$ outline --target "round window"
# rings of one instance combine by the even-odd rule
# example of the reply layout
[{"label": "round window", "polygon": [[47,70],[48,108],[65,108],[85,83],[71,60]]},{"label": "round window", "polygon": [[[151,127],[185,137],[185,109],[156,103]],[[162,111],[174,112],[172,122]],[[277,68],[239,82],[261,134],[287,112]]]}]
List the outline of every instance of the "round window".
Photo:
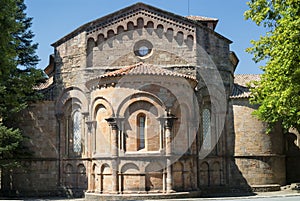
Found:
[{"label": "round window", "polygon": [[136,42],[136,44],[134,46],[134,51],[135,55],[140,57],[144,57],[148,55],[152,52],[153,47],[152,43],[147,40],[143,40]]},{"label": "round window", "polygon": [[149,48],[145,46],[141,46],[138,50],[140,56],[146,56],[149,52]]}]

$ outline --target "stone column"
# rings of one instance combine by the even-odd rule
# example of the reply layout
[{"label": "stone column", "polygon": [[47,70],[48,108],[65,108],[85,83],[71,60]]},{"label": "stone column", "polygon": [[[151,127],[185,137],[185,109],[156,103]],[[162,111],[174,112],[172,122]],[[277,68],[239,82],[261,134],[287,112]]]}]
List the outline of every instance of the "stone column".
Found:
[{"label": "stone column", "polygon": [[87,137],[86,141],[87,139],[87,148],[86,146],[87,155],[88,157],[92,157],[93,153],[96,149],[96,131],[97,121],[86,121],[87,127],[87,133],[88,133]]},{"label": "stone column", "polygon": [[[85,148],[86,152],[86,156],[92,158],[93,152],[95,149],[95,143],[94,141],[95,137],[96,123],[98,122],[94,121],[86,121],[87,128],[87,132],[85,141],[86,146]],[[91,162],[93,161],[89,162],[89,171],[87,172],[88,174],[88,192],[90,192],[97,191],[97,189],[95,187],[97,180],[97,176],[96,172],[92,173],[93,169],[91,166],[93,163]]]},{"label": "stone column", "polygon": [[164,169],[163,172],[163,192],[166,193],[166,173]]},{"label": "stone column", "polygon": [[167,193],[169,193],[174,192],[172,182],[173,178],[172,177],[172,159],[171,161],[172,153],[172,131],[173,123],[176,118],[176,117],[170,114],[170,112],[168,112],[167,115],[167,117],[165,117],[165,132],[166,148],[167,166],[167,170],[166,187]]},{"label": "stone column", "polygon": [[125,146],[124,131],[123,132],[124,128],[124,118],[117,117],[119,118],[115,118],[117,122],[118,128],[118,156],[124,155],[125,151],[125,147],[123,146]]},{"label": "stone column", "polygon": [[118,128],[117,123],[115,118],[111,117],[112,118],[107,118],[106,120],[109,124],[111,128],[111,147],[112,165],[112,185],[113,185],[112,189],[112,193],[118,193]]},{"label": "stone column", "polygon": [[165,153],[164,150],[165,145],[164,142],[165,137],[164,134],[165,134],[164,129],[164,123],[165,119],[160,117],[159,119],[158,117],[158,119],[160,123],[160,135],[159,137],[160,145],[159,149],[160,153]]},{"label": "stone column", "polygon": [[[83,137],[84,143],[83,150],[82,154],[83,152],[83,157],[88,157],[89,153],[88,146],[88,130],[86,125],[84,124],[83,125],[83,129],[84,133]],[[89,112],[82,112],[83,118],[84,116],[83,120],[84,118],[84,123],[86,123],[88,120]]]}]

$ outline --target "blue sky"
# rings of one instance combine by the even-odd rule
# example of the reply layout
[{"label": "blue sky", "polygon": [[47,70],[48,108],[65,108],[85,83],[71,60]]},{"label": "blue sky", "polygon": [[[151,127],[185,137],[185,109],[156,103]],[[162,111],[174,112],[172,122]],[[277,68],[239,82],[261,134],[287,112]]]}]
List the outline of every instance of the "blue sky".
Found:
[{"label": "blue sky", "polygon": [[263,64],[257,64],[252,61],[252,55],[245,52],[246,48],[251,46],[250,41],[259,39],[259,36],[265,34],[265,30],[261,27],[257,27],[252,21],[245,21],[243,14],[248,8],[246,4],[247,0],[138,0],[51,0],[24,0],[27,7],[26,11],[28,16],[33,18],[33,23],[31,28],[35,35],[34,41],[40,44],[37,53],[41,60],[38,65],[39,68],[45,68],[48,64],[49,55],[53,53],[53,48],[50,44],[56,41],[80,26],[88,22],[138,2],[142,2],[182,16],[193,15],[197,15],[218,18],[219,22],[215,32],[217,32],[233,41],[231,45],[231,50],[235,52],[239,58],[240,62],[235,73],[244,74],[252,74],[263,73],[258,67]]}]

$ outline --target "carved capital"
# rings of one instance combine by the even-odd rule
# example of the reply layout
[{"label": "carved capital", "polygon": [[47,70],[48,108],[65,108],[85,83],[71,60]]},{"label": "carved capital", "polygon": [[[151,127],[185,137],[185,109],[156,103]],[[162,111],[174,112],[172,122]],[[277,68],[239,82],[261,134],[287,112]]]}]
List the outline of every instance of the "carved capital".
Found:
[{"label": "carved capital", "polygon": [[91,132],[93,128],[97,127],[96,126],[97,121],[86,121],[87,127],[89,132]]},{"label": "carved capital", "polygon": [[113,130],[117,130],[118,128],[116,118],[112,117],[104,119],[108,122],[108,123],[112,129]]},{"label": "carved capital", "polygon": [[179,119],[173,115],[169,115],[166,117],[164,117],[165,121],[165,126],[164,124],[165,129],[170,129],[171,130],[173,126],[175,120]]}]

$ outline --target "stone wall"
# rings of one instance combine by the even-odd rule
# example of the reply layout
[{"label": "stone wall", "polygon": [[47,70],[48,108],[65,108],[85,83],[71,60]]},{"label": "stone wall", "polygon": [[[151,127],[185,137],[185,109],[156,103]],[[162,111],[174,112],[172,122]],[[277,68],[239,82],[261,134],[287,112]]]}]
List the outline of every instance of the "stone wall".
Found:
[{"label": "stone wall", "polygon": [[286,145],[285,149],[286,153],[286,161],[287,167],[286,165],[287,172],[287,176],[286,174],[288,184],[293,183],[299,182],[300,180],[300,171],[299,173],[300,166],[300,162],[299,164],[300,158],[300,136],[299,132],[295,129],[290,129],[289,134],[288,132],[285,136]]},{"label": "stone wall", "polygon": [[[96,31],[90,32],[83,31],[75,34],[63,43],[55,44],[56,81],[62,87],[80,86],[84,88],[83,83],[87,80],[91,79],[100,75],[107,71],[113,70],[122,66],[129,66],[141,62],[162,66],[193,66],[196,64],[195,43],[195,33],[193,28],[186,29],[179,26],[168,24],[162,27],[163,21],[151,19],[143,14],[139,14],[133,17],[123,20],[112,27],[108,27]],[[151,53],[145,57],[137,55],[138,47],[145,43],[150,44],[151,48]],[[150,23],[154,26],[147,27]],[[115,26],[119,26],[117,30]]]},{"label": "stone wall", "polygon": [[58,179],[59,171],[58,152],[57,123],[54,111],[54,102],[50,101],[46,101],[30,105],[20,116],[21,122],[20,127],[25,136],[29,138],[26,144],[32,154],[28,159],[21,160],[21,166],[11,171],[4,171],[2,176],[2,181],[5,193],[12,195],[28,196],[43,195],[56,195],[60,193],[58,187],[59,180]]},{"label": "stone wall", "polygon": [[242,175],[246,180],[248,184],[252,186],[274,184],[285,185],[285,162],[283,136],[282,131],[278,125],[270,134],[266,134],[266,125],[254,117],[251,113],[256,109],[254,106],[250,105],[248,99],[232,99],[233,113],[234,117],[235,147],[234,159],[237,166]]},{"label": "stone wall", "polygon": [[[156,29],[149,29],[151,30],[150,34],[148,29],[142,29],[133,31],[125,32],[119,35],[117,35],[99,44],[98,47],[94,47],[92,52],[93,56],[93,63],[91,67],[119,66],[129,66],[139,62],[150,63],[156,65],[168,66],[169,65],[190,65],[194,63],[194,52],[185,44],[178,44],[178,42],[172,38],[173,39],[168,39],[168,36],[164,35],[161,37],[158,36]],[[135,51],[135,47],[139,43],[144,41],[150,43],[153,47],[150,54],[145,57],[141,57],[136,55]]]}]

